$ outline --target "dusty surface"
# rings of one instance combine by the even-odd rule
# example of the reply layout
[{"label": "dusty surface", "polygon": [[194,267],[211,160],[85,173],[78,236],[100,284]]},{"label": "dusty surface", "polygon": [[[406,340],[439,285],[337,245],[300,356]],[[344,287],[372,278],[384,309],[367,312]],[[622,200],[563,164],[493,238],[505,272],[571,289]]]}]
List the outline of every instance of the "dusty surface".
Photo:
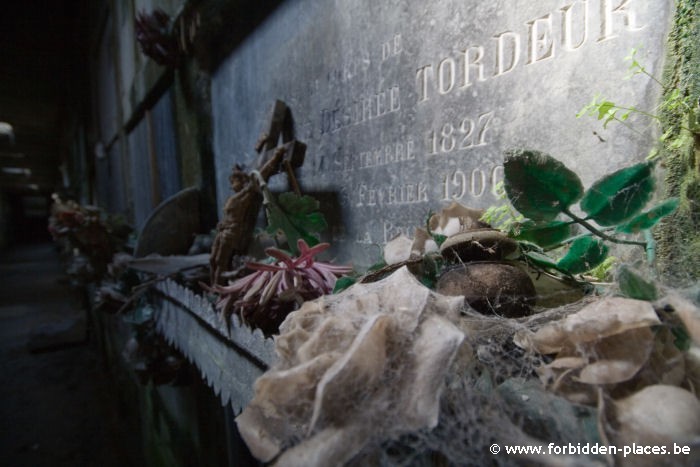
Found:
[{"label": "dusty surface", "polygon": [[7,466],[109,466],[138,465],[142,463],[134,453],[139,451],[133,430],[118,423],[119,417],[110,401],[114,399],[114,389],[102,364],[95,345],[86,339],[86,319],[77,294],[63,274],[56,252],[50,243],[15,247],[0,253],[0,372],[3,382],[0,386],[0,464]]}]

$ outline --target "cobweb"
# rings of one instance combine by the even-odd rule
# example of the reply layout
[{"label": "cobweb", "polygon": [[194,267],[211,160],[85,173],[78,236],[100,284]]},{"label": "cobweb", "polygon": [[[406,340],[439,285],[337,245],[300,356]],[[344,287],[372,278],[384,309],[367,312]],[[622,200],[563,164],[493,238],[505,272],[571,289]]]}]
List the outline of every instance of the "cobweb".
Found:
[{"label": "cobweb", "polygon": [[[689,397],[696,404],[694,388],[700,387],[698,375],[692,376],[685,366],[686,353],[679,346],[672,331],[677,324],[675,315],[700,316],[699,308],[686,300],[662,298],[654,303],[620,297],[613,287],[602,294],[588,294],[576,302],[549,309],[537,308],[532,316],[515,319],[477,313],[459,299],[426,292],[404,268],[381,282],[352,287],[341,294],[306,303],[283,324],[275,346],[281,358],[275,368],[257,380],[255,400],[237,420],[244,439],[256,443],[255,449],[280,465],[417,466],[610,465],[618,459],[596,453],[550,451],[551,447],[632,443],[641,432],[621,429],[614,409],[617,403],[650,387],[664,385]],[[543,453],[506,453],[506,446],[541,448]],[[680,465],[688,459],[654,458],[655,465]]]},{"label": "cobweb", "polygon": [[[422,430],[368,446],[350,465],[413,466],[451,466],[564,465],[553,456],[546,459],[510,456],[502,452],[495,456],[490,450],[491,446],[498,444],[501,450],[507,445],[545,446],[549,443],[580,443],[584,438],[582,431],[588,431],[584,436],[596,438],[596,408],[573,405],[556,396],[545,393],[534,369],[546,362],[546,357],[535,355],[513,344],[513,336],[518,330],[535,328],[579,310],[596,298],[588,297],[576,303],[546,311],[528,318],[516,320],[470,312],[463,313],[462,322],[467,338],[465,344],[473,355],[456,359],[445,380],[440,403],[440,415],[437,427],[431,430]],[[568,458],[564,463],[568,465],[592,465],[597,460]],[[548,411],[532,416],[523,406],[537,398],[535,411]]]}]

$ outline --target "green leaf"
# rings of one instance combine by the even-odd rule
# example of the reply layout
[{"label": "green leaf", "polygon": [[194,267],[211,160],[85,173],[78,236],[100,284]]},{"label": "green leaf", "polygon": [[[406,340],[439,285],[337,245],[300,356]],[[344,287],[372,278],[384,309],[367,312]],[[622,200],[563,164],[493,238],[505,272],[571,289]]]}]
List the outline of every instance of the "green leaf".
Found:
[{"label": "green leaf", "polygon": [[370,266],[367,270],[367,272],[371,272],[378,271],[387,266],[387,264],[384,260],[380,260],[380,261]]},{"label": "green leaf", "polygon": [[608,256],[603,262],[594,268],[589,271],[588,274],[594,277],[599,281],[603,282],[605,281],[609,281],[612,275],[611,271],[615,265],[619,262],[619,259],[613,256]]},{"label": "green leaf", "polygon": [[628,222],[616,228],[616,230],[623,233],[634,233],[651,228],[655,225],[664,217],[674,212],[678,207],[680,202],[678,198],[670,198],[646,212],[635,217]]},{"label": "green leaf", "polygon": [[608,255],[608,247],[600,240],[588,236],[580,238],[573,242],[567,253],[557,264],[558,268],[562,269],[570,274],[579,274],[590,270],[602,263]]},{"label": "green leaf", "polygon": [[588,218],[592,219],[602,226],[614,225],[627,220],[639,212],[651,197],[654,187],[654,180],[652,174],[653,162],[644,162],[617,171],[604,177],[593,184],[586,192],[580,204],[581,209],[588,214]]},{"label": "green leaf", "polygon": [[528,241],[536,244],[541,247],[545,248],[559,244],[571,236],[572,232],[572,223],[563,221],[553,221],[545,223],[538,223],[528,220],[519,225],[519,233],[515,238],[522,241]]},{"label": "green leaf", "polygon": [[603,124],[603,129],[607,129],[608,124],[613,121],[615,121],[617,110],[615,110],[608,112],[608,113]]},{"label": "green leaf", "polygon": [[583,192],[583,188],[579,177],[560,162],[548,155],[538,151],[526,150],[507,150],[504,165],[505,189],[511,203],[518,211],[527,217],[536,221],[547,221],[552,220],[560,213],[580,198]]},{"label": "green leaf", "polygon": [[670,128],[664,132],[660,138],[661,141],[664,142],[671,138],[675,133],[675,129],[672,127]]},{"label": "green leaf", "polygon": [[601,120],[607,116],[610,111],[616,107],[614,103],[610,101],[604,101],[598,105],[598,120]]},{"label": "green leaf", "polygon": [[524,254],[527,259],[537,266],[546,269],[553,269],[558,270],[559,268],[557,264],[553,259],[546,255],[535,251],[529,251]]},{"label": "green leaf", "polygon": [[267,231],[272,234],[280,232],[284,233],[289,248],[293,254],[298,254],[297,241],[301,238],[310,246],[318,244],[320,239],[312,233],[320,232],[328,226],[322,214],[318,212],[319,204],[313,197],[306,195],[300,196],[290,192],[280,194],[276,201],[271,194],[267,194],[267,210],[268,226]]},{"label": "green leaf", "polygon": [[[487,223],[493,227],[503,231],[509,235],[511,235],[518,229],[518,223],[525,221],[525,218],[514,210],[506,200],[501,205],[489,207],[480,218],[479,220]],[[504,189],[502,189],[504,200],[507,196]],[[503,182],[498,183],[503,187]]]},{"label": "green leaf", "polygon": [[684,104],[684,100],[679,88],[675,88],[669,95],[665,100],[664,104],[665,104],[666,109],[671,111],[676,109]]},{"label": "green leaf", "polygon": [[587,104],[576,114],[576,118],[580,118],[587,115],[590,115],[594,110],[597,106],[597,100],[598,96],[595,96],[592,101]]},{"label": "green leaf", "polygon": [[349,276],[344,276],[337,279],[332,294],[338,293],[348,288],[356,283],[357,279],[353,277]]},{"label": "green leaf", "polygon": [[692,344],[692,340],[686,329],[680,325],[675,326],[671,326],[670,330],[674,338],[674,344],[678,350],[685,352],[690,349]]},{"label": "green leaf", "polygon": [[622,294],[630,298],[641,300],[652,301],[658,299],[658,292],[655,285],[645,279],[626,265],[621,265],[617,273],[617,278]]},{"label": "green leaf", "polygon": [[432,234],[432,237],[433,239],[436,243],[438,247],[442,245],[447,238],[447,236],[440,234]]},{"label": "green leaf", "polygon": [[426,230],[428,233],[436,243],[438,247],[442,245],[447,238],[447,236],[441,234],[433,233],[430,227],[430,220],[433,215],[433,211],[429,211],[427,217],[425,221]]},{"label": "green leaf", "polygon": [[310,232],[319,232],[328,227],[324,217],[319,211],[319,202],[313,197],[306,195],[298,195],[292,192],[287,192],[279,195],[278,199],[280,207],[292,216],[292,220],[300,227]]}]

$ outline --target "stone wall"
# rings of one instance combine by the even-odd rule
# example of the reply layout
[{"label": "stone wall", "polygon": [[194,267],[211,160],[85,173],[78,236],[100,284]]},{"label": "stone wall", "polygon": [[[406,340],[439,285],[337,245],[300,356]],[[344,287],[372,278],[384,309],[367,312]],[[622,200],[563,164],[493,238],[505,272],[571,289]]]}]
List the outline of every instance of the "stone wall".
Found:
[{"label": "stone wall", "polygon": [[[586,187],[604,174],[645,158],[658,135],[636,114],[623,125],[603,126],[593,118],[576,118],[577,112],[597,94],[642,108],[654,108],[661,90],[643,75],[625,82],[628,64],[624,60],[632,48],[642,45],[639,57],[652,73],[661,73],[666,35],[673,14],[670,2],[594,0],[524,2],[515,0],[488,2],[384,2],[380,4],[363,0],[328,2],[293,0],[281,5],[223,61],[212,76],[213,139],[219,208],[230,194],[227,178],[235,162],[254,169],[257,156],[253,150],[275,98],[287,102],[293,113],[296,136],[308,145],[305,164],[298,174],[303,190],[337,202],[332,211],[341,215],[328,238],[335,246],[338,260],[352,259],[357,266],[367,266],[377,261],[377,247],[400,233],[412,235],[414,227],[423,223],[427,215],[454,200],[482,209],[497,202],[495,187],[502,177],[503,150],[523,146],[548,152],[580,174]],[[272,182],[275,189],[285,190],[284,182]]]}]

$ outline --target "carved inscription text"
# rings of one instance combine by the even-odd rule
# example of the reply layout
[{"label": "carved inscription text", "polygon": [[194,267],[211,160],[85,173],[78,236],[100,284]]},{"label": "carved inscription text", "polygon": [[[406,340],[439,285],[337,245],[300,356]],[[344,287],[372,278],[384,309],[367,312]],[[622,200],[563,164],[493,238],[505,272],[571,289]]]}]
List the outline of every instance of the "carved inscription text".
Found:
[{"label": "carved inscription text", "polygon": [[[465,89],[477,83],[493,79],[511,72],[521,66],[529,66],[555,57],[559,51],[576,51],[592,41],[589,9],[594,0],[578,0],[560,8],[556,11],[525,22],[522,29],[518,31],[508,30],[494,34],[489,45],[473,45],[463,48],[457,47],[458,52],[443,57],[432,63],[424,64],[417,68],[415,76],[419,102],[424,102],[436,96],[449,94],[458,89]],[[638,31],[645,27],[637,25],[636,13],[630,7],[631,0],[599,0],[600,11],[598,29],[595,42],[604,42],[619,36],[622,31]]]}]

